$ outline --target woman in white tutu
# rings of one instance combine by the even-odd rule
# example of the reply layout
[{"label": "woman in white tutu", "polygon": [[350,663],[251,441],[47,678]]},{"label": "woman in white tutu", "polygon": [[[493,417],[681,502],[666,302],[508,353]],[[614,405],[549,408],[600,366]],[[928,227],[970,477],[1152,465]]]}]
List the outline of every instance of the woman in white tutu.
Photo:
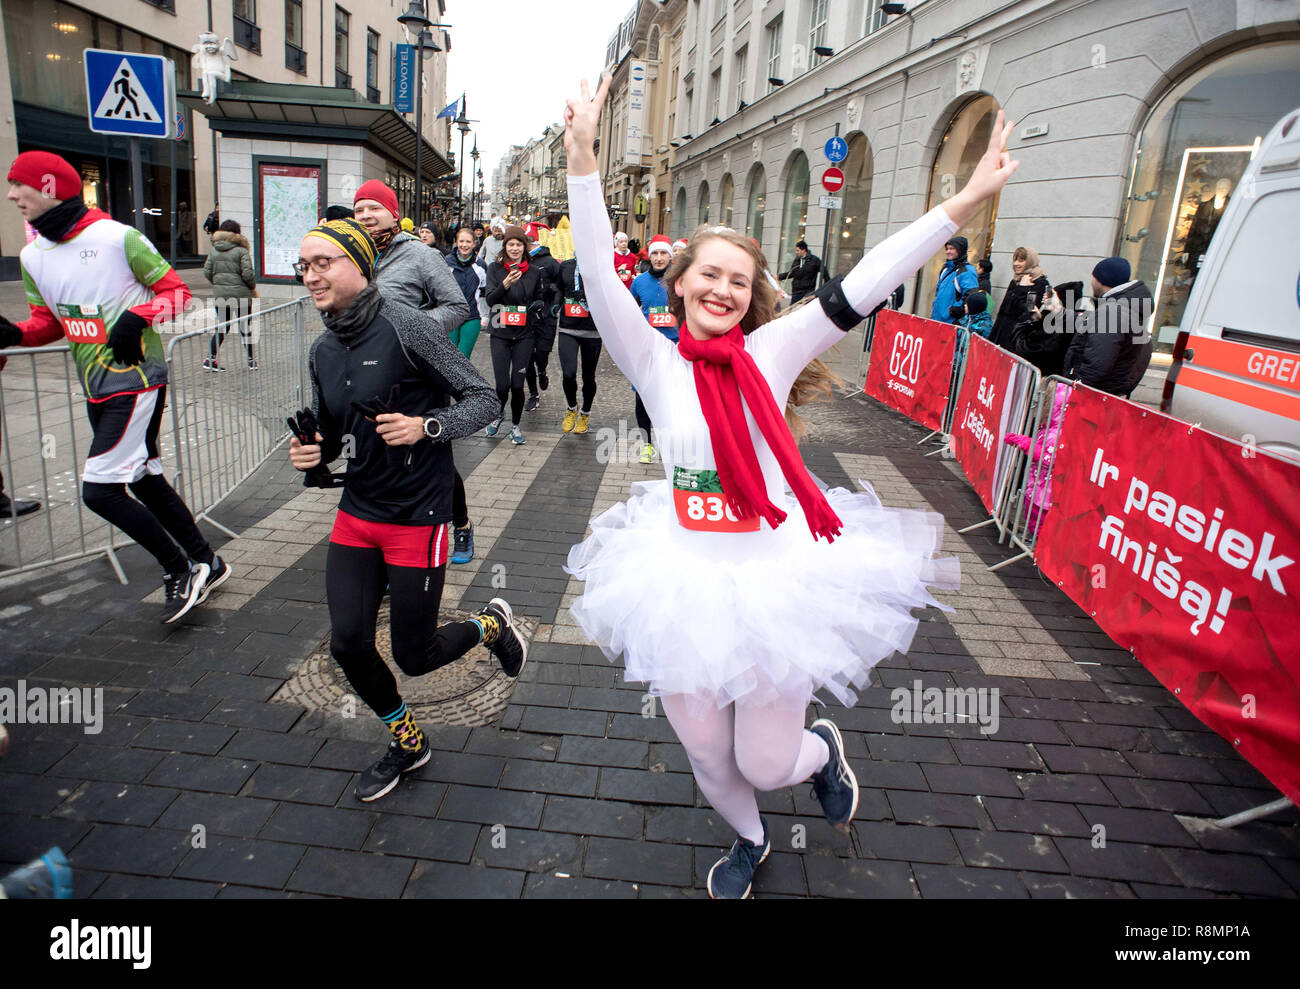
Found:
[{"label": "woman in white tutu", "polygon": [[1004,148],[1011,129],[999,116],[987,151],[963,191],[872,250],[849,274],[821,289],[814,302],[774,319],[774,293],[762,276],[765,260],[750,240],[725,227],[698,231],[665,273],[670,308],[682,329],[676,346],[649,325],[613,270],[611,233],[592,143],[609,84],[606,77],[592,99],[586,82],[565,110],[569,200],[576,254],[586,273],[589,309],[612,356],[641,395],[658,428],[667,480],[633,485],[633,497],[592,521],[592,536],[571,551],[567,569],[585,581],[584,595],[571,607],[577,622],[611,659],[623,653],[627,680],[648,682],[688,754],[700,790],[739,836],[709,874],[708,891],[713,898],[745,898],[771,841],[754,794],[809,779],[831,825],[847,830],[859,795],[837,728],[825,718],[804,729],[805,711],[813,692],[822,688],[851,705],[875,663],[909,646],[917,625],[910,608],[937,604],[926,586],[956,587],[956,560],[936,560],[943,520],[932,513],[884,509],[871,491],[818,490],[807,473],[781,411],[803,370],[940,248],[984,199],[997,193],[1015,169]]}]

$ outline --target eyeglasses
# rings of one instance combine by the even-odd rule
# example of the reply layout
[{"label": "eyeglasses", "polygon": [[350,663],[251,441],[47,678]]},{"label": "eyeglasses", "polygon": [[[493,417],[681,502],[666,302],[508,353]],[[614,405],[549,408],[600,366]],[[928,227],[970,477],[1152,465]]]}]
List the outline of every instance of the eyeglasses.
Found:
[{"label": "eyeglasses", "polygon": [[333,261],[347,257],[347,254],[343,255],[317,257],[307,261],[300,259],[291,266],[297,275],[304,276],[309,266],[316,273],[327,273]]}]

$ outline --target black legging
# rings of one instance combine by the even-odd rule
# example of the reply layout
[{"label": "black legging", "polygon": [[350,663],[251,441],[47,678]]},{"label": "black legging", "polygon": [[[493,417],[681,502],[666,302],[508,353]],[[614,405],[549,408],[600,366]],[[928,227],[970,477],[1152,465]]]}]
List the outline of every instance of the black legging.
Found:
[{"label": "black legging", "polygon": [[251,330],[251,318],[248,314],[249,308],[247,304],[249,300],[231,299],[217,302],[216,306],[219,323],[210,344],[210,356],[215,359],[224,339],[231,329],[230,322],[238,319],[236,326],[243,341],[248,361],[254,360],[254,348]]},{"label": "black legging", "polygon": [[529,395],[537,398],[539,376],[546,376],[548,367],[550,354],[549,350],[541,351],[534,349],[529,361],[526,371],[526,379]]},{"label": "black legging", "polygon": [[533,335],[529,334],[521,338],[512,340],[496,336],[489,338],[497,393],[504,409],[507,396],[510,400],[512,425],[519,425],[524,407],[524,378],[531,359],[534,343]]},{"label": "black legging", "polygon": [[439,608],[446,566],[431,568],[389,566],[380,549],[345,546],[332,542],[328,545],[326,579],[331,628],[331,652],[358,695],[380,718],[398,709],[402,703],[395,677],[375,647],[376,620],[386,583],[389,589],[393,659],[407,676],[421,676],[457,660],[481,640],[478,625],[468,620],[438,627]]},{"label": "black legging", "polygon": [[454,476],[453,497],[453,524],[457,529],[468,527],[469,521],[466,492],[463,480],[457,469]]},{"label": "black legging", "polygon": [[[190,559],[211,565],[213,558],[211,547],[198,529],[189,510],[182,499],[161,475],[148,475],[129,486],[138,501],[128,496],[122,483],[83,482],[83,500],[86,506],[118,528],[153,555],[168,574],[184,573],[188,568]],[[181,544],[179,549],[174,539]]]},{"label": "black legging", "polygon": [[602,348],[600,337],[588,338],[559,333],[559,350],[563,379],[563,387],[569,409],[577,406],[577,385],[578,355],[581,354],[582,379],[582,413],[589,414],[597,390],[596,373],[598,361]]},{"label": "black legging", "polygon": [[638,426],[644,431],[646,443],[651,443],[651,438],[652,422],[638,392],[635,397],[635,415]]}]

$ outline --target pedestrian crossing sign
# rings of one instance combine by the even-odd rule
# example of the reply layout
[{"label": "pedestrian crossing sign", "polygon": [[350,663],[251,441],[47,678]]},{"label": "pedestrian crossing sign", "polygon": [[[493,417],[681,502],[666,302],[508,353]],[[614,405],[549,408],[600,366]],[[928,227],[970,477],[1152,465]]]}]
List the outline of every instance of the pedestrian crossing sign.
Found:
[{"label": "pedestrian crossing sign", "polygon": [[86,48],[84,54],[90,128],[93,132],[141,137],[164,138],[173,136],[176,114],[174,62],[160,56]]}]

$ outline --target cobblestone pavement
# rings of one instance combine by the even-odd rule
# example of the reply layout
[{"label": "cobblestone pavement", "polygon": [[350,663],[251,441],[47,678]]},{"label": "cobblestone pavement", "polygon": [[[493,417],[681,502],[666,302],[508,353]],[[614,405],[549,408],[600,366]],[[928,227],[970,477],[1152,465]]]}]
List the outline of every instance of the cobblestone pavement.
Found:
[{"label": "cobblestone pavement", "polygon": [[[525,415],[526,446],[478,435],[455,443],[476,527],[477,558],[449,571],[443,608],[472,611],[500,592],[536,625],[529,664],[495,724],[428,724],[435,758],[373,806],[353,800],[355,776],[380,755],[387,733],[366,711],[277,700],[329,635],[323,569],[336,492],[307,491],[279,453],[223,504],[219,520],[241,534],[219,548],[234,567],[232,581],[177,627],[156,624],[157,572],[136,546],[119,554],[132,583],[120,587],[103,559],[0,582],[0,687],[102,687],[106,714],[96,735],[79,725],[11,724],[11,751],[0,763],[0,863],[19,863],[58,843],[76,867],[77,895],[99,897],[702,896],[706,871],[734,836],[700,796],[663,713],[644,718],[644,691],[582,639],[566,607],[580,588],[560,568],[591,516],[663,470],[628,459],[599,462],[597,446],[617,446],[632,420],[631,390],[605,356],[590,435],[562,435],[558,365],[540,411]],[[804,786],[762,795],[775,846],[756,883],[756,896],[915,897],[1295,897],[1300,889],[1300,814],[1293,810],[1228,831],[1194,824],[1276,799],[1276,791],[1026,562],[990,575],[984,567],[1008,555],[986,531],[955,532],[983,518],[980,505],[951,462],[922,456],[921,429],[859,395],[813,409],[805,461],[829,485],[869,481],[889,505],[930,507],[947,518],[944,549],[962,560],[962,589],[945,597],[953,612],[926,611],[910,653],[884,661],[855,709],[831,708],[863,790],[853,836],[831,831]],[[985,734],[976,723],[902,724],[891,715],[893,689],[921,687],[998,689],[997,731]],[[839,366],[850,377],[857,361],[851,337]],[[489,349],[481,342],[474,361],[486,371]],[[470,682],[479,654],[457,675]]]}]

